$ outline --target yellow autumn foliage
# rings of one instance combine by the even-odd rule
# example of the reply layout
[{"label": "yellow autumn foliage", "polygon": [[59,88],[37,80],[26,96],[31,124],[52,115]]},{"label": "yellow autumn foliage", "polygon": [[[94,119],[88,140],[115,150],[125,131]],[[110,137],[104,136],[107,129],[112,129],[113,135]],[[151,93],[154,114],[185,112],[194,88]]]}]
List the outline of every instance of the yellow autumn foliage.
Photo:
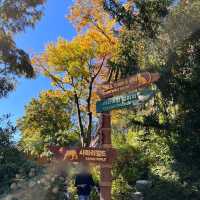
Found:
[{"label": "yellow autumn foliage", "polygon": [[[33,63],[37,70],[38,71],[51,79],[52,85],[64,92],[69,92],[69,94],[65,93],[65,95],[72,96],[79,116],[81,116],[80,112],[91,113],[95,114],[96,106],[95,107],[96,102],[99,98],[96,92],[96,88],[99,83],[106,80],[108,71],[106,64],[108,59],[112,57],[116,54],[118,45],[118,38],[113,33],[113,29],[116,24],[103,9],[103,0],[88,0],[84,1],[80,0],[76,0],[71,9],[70,15],[68,17],[78,31],[78,34],[70,41],[60,37],[56,42],[52,42],[46,45],[44,53],[33,58]],[[81,136],[88,135],[83,131],[80,124]],[[88,124],[92,123],[91,122],[90,118]]]},{"label": "yellow autumn foliage", "polygon": [[103,6],[103,0],[76,0],[73,6],[71,7],[70,14],[67,16],[69,20],[73,23],[78,31],[82,31],[83,29],[87,27],[88,28],[95,25],[96,24],[102,26],[104,26],[110,19],[109,15],[104,11]]}]

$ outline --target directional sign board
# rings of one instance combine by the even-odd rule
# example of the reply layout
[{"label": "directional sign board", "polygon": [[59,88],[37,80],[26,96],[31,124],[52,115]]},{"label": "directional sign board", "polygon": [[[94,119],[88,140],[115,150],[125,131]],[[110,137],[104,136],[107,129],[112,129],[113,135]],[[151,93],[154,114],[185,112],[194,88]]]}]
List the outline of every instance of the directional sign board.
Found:
[{"label": "directional sign board", "polygon": [[134,92],[129,94],[117,96],[103,100],[97,102],[96,105],[96,109],[97,113],[107,112],[115,109],[119,109],[131,107],[139,106],[143,104],[152,98],[155,92],[151,90],[147,89],[145,89],[143,90],[138,92]]},{"label": "directional sign board", "polygon": [[145,72],[126,78],[128,79],[118,80],[120,81],[105,84],[101,84],[97,90],[97,94],[103,99],[115,96],[116,95],[120,95],[123,93],[135,90],[136,89],[148,86],[152,83],[153,83],[159,80],[160,76],[158,73],[153,73]]},{"label": "directional sign board", "polygon": [[55,154],[55,158],[59,159],[60,160],[72,162],[83,162],[100,163],[98,164],[105,163],[111,163],[116,156],[116,151],[113,149],[94,148],[78,148],[70,149],[61,147],[49,147],[50,151]]}]

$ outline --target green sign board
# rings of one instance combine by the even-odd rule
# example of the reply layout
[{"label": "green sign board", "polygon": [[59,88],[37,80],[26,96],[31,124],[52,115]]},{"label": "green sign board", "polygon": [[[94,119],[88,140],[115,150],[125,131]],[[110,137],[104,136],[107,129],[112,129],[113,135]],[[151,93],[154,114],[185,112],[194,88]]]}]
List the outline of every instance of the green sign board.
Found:
[{"label": "green sign board", "polygon": [[103,100],[97,102],[96,105],[96,109],[97,113],[106,112],[117,109],[121,109],[130,107],[134,107],[139,106],[143,104],[152,98],[155,92],[149,89],[145,89],[140,91],[124,95],[117,96]]}]

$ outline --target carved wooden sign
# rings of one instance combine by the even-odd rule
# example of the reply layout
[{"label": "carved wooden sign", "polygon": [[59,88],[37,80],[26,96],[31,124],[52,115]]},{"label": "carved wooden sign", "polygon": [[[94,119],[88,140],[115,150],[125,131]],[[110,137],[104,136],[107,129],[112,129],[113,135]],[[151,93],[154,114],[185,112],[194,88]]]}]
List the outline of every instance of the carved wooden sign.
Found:
[{"label": "carved wooden sign", "polygon": [[116,150],[112,149],[94,148],[78,148],[70,149],[62,147],[49,147],[50,151],[53,153],[54,153],[55,158],[60,160],[72,162],[88,162],[100,164],[107,163],[112,163],[112,162],[116,157]]},{"label": "carved wooden sign", "polygon": [[128,79],[119,80],[119,81],[106,84],[101,84],[97,90],[97,94],[99,95],[101,99],[103,99],[115,96],[115,95],[119,95],[126,92],[130,91],[147,86],[159,80],[160,76],[159,73],[153,73],[145,72],[126,78]]}]

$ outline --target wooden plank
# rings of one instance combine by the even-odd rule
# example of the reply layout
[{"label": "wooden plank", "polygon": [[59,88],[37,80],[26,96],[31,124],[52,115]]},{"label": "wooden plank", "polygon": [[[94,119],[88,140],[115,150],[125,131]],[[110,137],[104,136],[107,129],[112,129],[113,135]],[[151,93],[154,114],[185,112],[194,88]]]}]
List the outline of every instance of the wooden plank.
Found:
[{"label": "wooden plank", "polygon": [[53,153],[54,153],[55,158],[60,160],[72,162],[84,162],[100,164],[103,163],[112,163],[112,162],[116,157],[116,151],[113,149],[95,148],[75,148],[71,149],[62,147],[49,147],[50,151]]},{"label": "wooden plank", "polygon": [[97,94],[101,97],[99,98],[103,99],[115,96],[115,95],[119,95],[123,93],[135,90],[139,88],[145,87],[159,80],[160,76],[159,73],[153,73],[145,72],[127,78],[127,79],[120,80],[116,82],[108,83],[99,85],[98,89],[97,90]]}]

